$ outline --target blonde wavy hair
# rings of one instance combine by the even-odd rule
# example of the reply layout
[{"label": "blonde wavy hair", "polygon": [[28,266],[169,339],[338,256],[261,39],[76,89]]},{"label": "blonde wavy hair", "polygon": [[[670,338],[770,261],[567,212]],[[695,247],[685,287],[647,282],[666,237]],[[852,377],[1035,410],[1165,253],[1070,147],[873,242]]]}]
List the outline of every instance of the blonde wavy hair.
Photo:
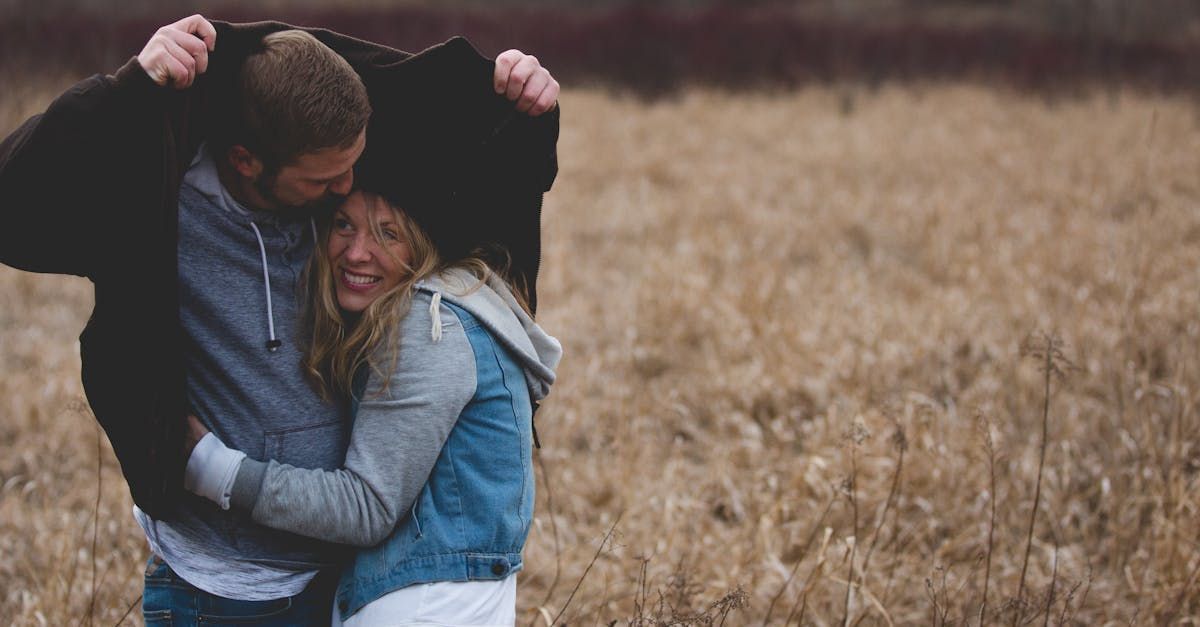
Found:
[{"label": "blonde wavy hair", "polygon": [[[404,211],[377,194],[357,191],[364,196],[372,234],[378,242],[386,241],[375,211],[381,206],[390,210],[401,240],[407,243],[410,253],[410,262],[392,256],[406,274],[398,284],[373,302],[359,314],[346,313],[338,306],[333,268],[327,255],[333,215],[327,217],[319,222],[317,244],[306,268],[303,282],[305,306],[303,327],[309,334],[308,346],[302,364],[305,374],[327,400],[339,395],[349,397],[353,390],[355,374],[363,367],[369,367],[373,375],[382,377],[384,392],[399,357],[399,343],[395,335],[401,321],[410,309],[415,286],[419,281],[451,268],[465,268],[479,280],[462,295],[480,288],[493,276],[504,278],[508,270],[506,261],[500,263],[503,267],[495,269],[484,259],[508,258],[504,254],[478,249],[465,258],[446,263],[428,234]],[[528,312],[524,290],[505,280],[520,305]],[[387,246],[382,249],[394,255]],[[387,350],[375,350],[386,345]]]}]

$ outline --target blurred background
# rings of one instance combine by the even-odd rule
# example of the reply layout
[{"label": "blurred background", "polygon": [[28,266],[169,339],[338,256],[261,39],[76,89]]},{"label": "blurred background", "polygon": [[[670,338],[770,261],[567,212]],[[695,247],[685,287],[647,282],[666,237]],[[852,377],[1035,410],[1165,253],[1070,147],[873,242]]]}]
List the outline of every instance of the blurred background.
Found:
[{"label": "blurred background", "polygon": [[[835,0],[787,2],[316,1],[223,2],[0,0],[0,132],[6,133],[84,75],[112,70],[137,53],[156,28],[193,12],[228,21],[270,19],[328,28],[414,51],[464,33],[488,56],[513,46],[537,55],[563,84],[559,176],[545,203],[538,321],[565,344],[559,382],[539,414],[538,504],[519,587],[519,624],[691,625],[1200,624],[1200,35],[1200,3],[1193,0]],[[141,573],[147,554],[119,468],[80,391],[77,337],[91,310],[92,286],[84,280],[0,271],[0,624],[140,624]]]},{"label": "blurred background", "polygon": [[318,25],[415,52],[456,34],[464,34],[491,55],[518,41],[525,50],[554,61],[556,71],[568,84],[609,83],[653,94],[689,84],[791,87],[823,81],[853,79],[875,84],[889,80],[973,78],[1030,87],[1072,87],[1083,81],[1117,81],[1161,89],[1191,89],[1200,79],[1200,5],[1191,0],[831,0],[773,1],[664,0],[660,2],[515,0],[438,2],[366,0],[277,0],[262,3],[129,0],[123,2],[48,0],[0,0],[0,48],[4,66],[26,67],[30,60],[83,72],[109,68],[139,50],[148,31],[194,11],[229,21],[279,20],[300,25]]}]

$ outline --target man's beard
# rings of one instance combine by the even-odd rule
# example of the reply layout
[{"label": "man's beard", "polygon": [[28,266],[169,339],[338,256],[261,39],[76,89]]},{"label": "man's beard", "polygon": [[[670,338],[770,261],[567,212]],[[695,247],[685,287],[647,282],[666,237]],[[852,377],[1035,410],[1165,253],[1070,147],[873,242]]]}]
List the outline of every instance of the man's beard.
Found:
[{"label": "man's beard", "polygon": [[326,216],[330,214],[345,200],[346,196],[328,193],[321,197],[300,205],[292,205],[281,199],[274,191],[277,183],[277,173],[260,176],[253,183],[260,197],[276,209],[278,213],[285,214],[292,219],[305,219]]}]

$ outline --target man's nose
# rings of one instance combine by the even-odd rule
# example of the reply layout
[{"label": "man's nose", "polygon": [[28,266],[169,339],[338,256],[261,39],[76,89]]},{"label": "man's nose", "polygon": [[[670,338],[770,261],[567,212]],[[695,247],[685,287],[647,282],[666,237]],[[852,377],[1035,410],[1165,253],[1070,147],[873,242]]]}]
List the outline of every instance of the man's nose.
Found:
[{"label": "man's nose", "polygon": [[328,190],[332,193],[338,196],[345,196],[349,194],[353,185],[353,169],[347,171],[332,182],[330,184]]}]

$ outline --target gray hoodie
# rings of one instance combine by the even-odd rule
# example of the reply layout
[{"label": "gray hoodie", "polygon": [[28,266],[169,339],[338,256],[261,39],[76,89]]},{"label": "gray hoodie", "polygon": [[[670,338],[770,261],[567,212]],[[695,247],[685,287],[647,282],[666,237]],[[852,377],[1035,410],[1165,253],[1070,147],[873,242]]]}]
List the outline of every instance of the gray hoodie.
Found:
[{"label": "gray hoodie", "polygon": [[[387,387],[373,374],[359,405],[344,466],[336,470],[298,468],[272,460],[241,459],[234,478],[230,470],[240,456],[202,454],[204,458],[227,461],[199,463],[195,453],[187,468],[195,483],[232,483],[230,503],[251,512],[255,521],[271,527],[329,541],[360,546],[373,546],[388,536],[409,509],[425,483],[456,420],[475,392],[474,359],[472,349],[457,317],[442,301],[453,303],[473,314],[524,368],[532,400],[539,401],[549,392],[561,354],[560,342],[547,334],[522,310],[503,283],[494,278],[484,285],[464,270],[451,270],[419,284],[409,311],[399,325],[399,357]],[[205,494],[220,503],[220,495]]]},{"label": "gray hoodie", "polygon": [[[292,221],[281,215],[247,210],[236,202],[220,182],[217,167],[207,148],[200,148],[179,190],[178,255],[179,321],[183,333],[188,401],[192,411],[224,442],[255,457],[272,458],[299,465],[331,469],[341,467],[350,431],[350,416],[345,404],[326,403],[307,383],[299,366],[302,355],[298,282],[313,248],[313,227],[309,220]],[[341,548],[254,524],[246,512],[223,511],[198,498],[181,499],[171,521],[154,520],[139,510],[134,513],[154,551],[181,577],[209,593],[242,600],[276,599],[301,593],[320,567],[339,561]],[[283,340],[275,350],[268,347],[270,340]]]}]

